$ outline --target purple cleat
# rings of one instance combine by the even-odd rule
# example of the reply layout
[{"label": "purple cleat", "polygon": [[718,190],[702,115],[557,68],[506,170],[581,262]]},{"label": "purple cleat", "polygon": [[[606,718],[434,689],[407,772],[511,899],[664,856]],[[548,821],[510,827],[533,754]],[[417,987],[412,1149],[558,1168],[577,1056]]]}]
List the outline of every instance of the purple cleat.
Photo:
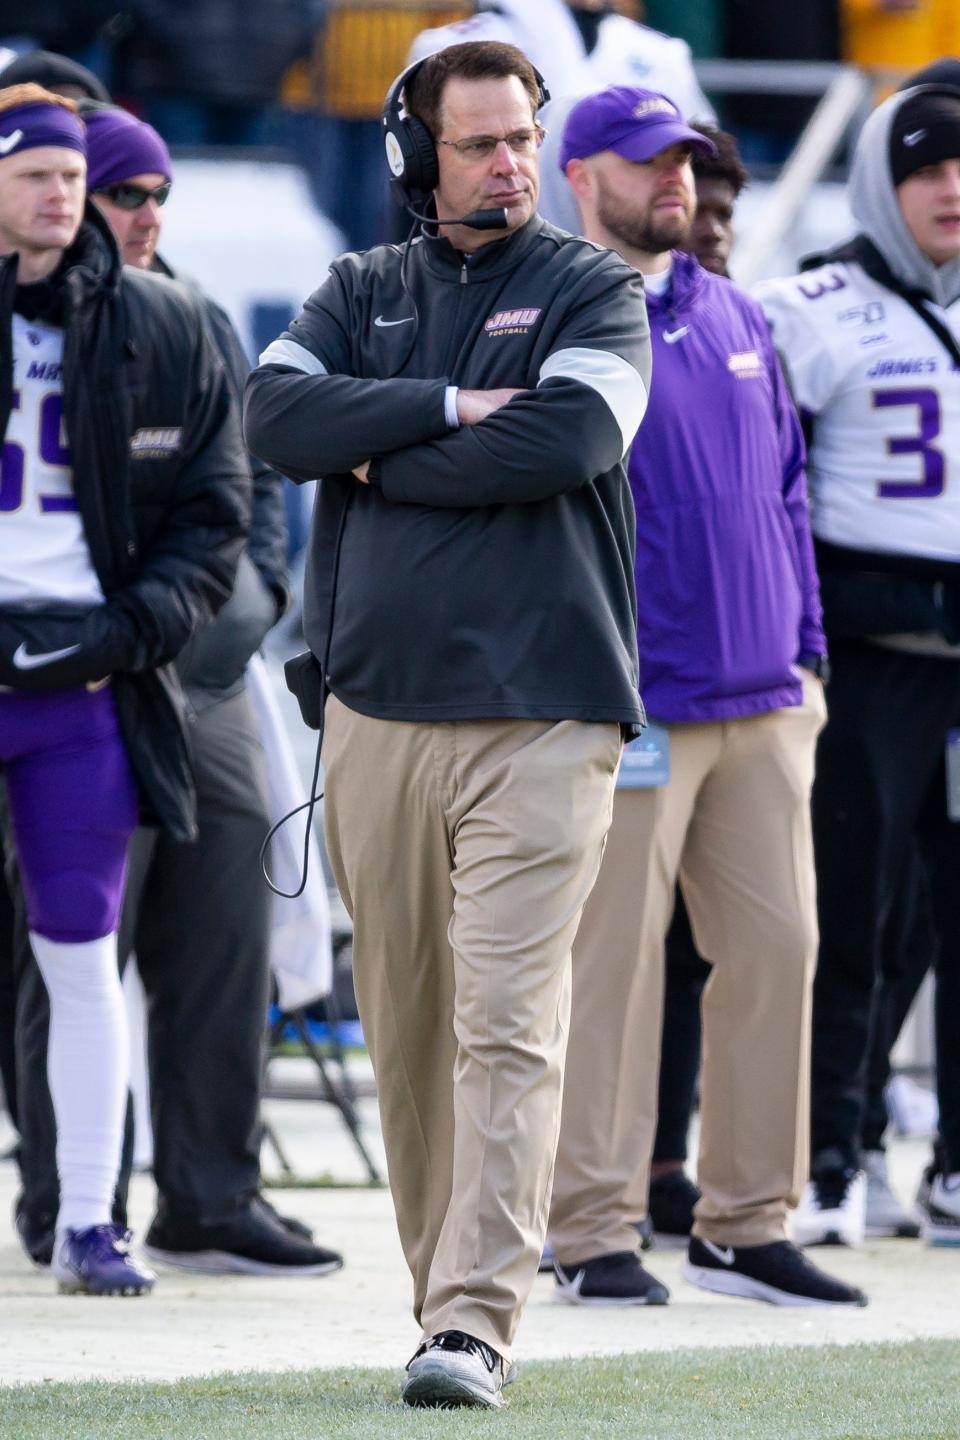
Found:
[{"label": "purple cleat", "polygon": [[52,1262],[52,1272],[59,1283],[59,1291],[64,1294],[137,1295],[149,1292],[155,1283],[156,1276],[132,1256],[129,1249],[130,1232],[115,1224],[102,1224],[80,1229],[67,1229],[58,1235]]}]

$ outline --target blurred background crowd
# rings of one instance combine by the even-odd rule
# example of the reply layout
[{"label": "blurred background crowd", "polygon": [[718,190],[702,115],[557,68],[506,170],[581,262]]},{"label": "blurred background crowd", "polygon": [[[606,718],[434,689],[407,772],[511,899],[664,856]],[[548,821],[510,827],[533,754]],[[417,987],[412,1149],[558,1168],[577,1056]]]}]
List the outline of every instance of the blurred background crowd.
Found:
[{"label": "blurred background crowd", "polygon": [[[254,7],[237,0],[96,0],[32,3],[10,0],[3,8],[0,45],[13,52],[38,47],[72,56],[95,73],[116,101],[155,126],[173,147],[272,147],[288,150],[304,165],[317,203],[358,249],[387,237],[397,223],[387,207],[377,127],[384,92],[424,32],[490,10],[526,44],[556,96],[614,83],[663,84],[665,67],[673,71],[675,99],[689,114],[690,61],[844,62],[869,69],[881,89],[891,89],[910,71],[960,48],[960,11],[948,0],[812,0],[802,5],[770,4],[763,0],[493,0],[278,0]],[[736,136],[750,166],[780,165],[816,106],[817,92],[791,93],[791,82],[759,68],[745,90],[732,72],[718,75],[723,89],[705,85],[720,122]],[[647,27],[624,46],[625,29],[616,29],[616,47],[603,34],[613,16]],[[676,42],[665,50],[662,41],[667,33]]]},{"label": "blurred background crowd", "polygon": [[[538,64],[556,101],[614,84],[639,85],[669,93],[689,118],[719,124],[734,135],[755,184],[743,197],[731,273],[742,285],[793,268],[801,256],[832,242],[850,223],[842,182],[850,147],[871,106],[921,66],[960,50],[960,11],[947,0],[812,0],[804,6],[751,0],[441,0],[276,0],[254,7],[237,0],[65,0],[28,4],[10,0],[0,20],[0,67],[37,48],[72,57],[99,79],[107,96],[158,129],[178,161],[178,182],[165,218],[165,244],[231,314],[252,359],[284,325],[316,282],[317,266],[339,252],[404,237],[410,221],[390,202],[380,136],[380,108],[389,83],[408,61],[440,46],[439,28],[484,16],[483,36],[517,43]],[[548,144],[543,165],[545,212],[555,216],[567,189]],[[291,554],[296,558],[306,537],[305,496],[288,495]],[[208,223],[209,206],[221,216],[231,238]],[[784,193],[771,214],[765,200],[774,183]],[[555,140],[562,129],[563,112],[551,122]],[[817,207],[805,203],[818,180]]]}]

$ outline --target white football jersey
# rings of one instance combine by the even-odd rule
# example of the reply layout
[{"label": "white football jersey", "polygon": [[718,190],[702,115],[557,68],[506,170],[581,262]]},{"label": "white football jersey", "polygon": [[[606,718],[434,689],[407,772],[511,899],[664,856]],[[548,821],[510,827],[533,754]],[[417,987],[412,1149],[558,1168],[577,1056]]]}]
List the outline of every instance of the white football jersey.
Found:
[{"label": "white football jersey", "polygon": [[525,52],[543,75],[552,99],[585,95],[613,84],[653,89],[668,95],[686,118],[715,122],[715,111],[697,81],[690,46],[680,38],[669,36],[617,13],[606,15],[598,26],[597,43],[589,56],[565,0],[502,0],[496,10],[485,10],[461,22],[424,31],[414,38],[408,57],[409,64],[452,44],[478,40],[495,40],[513,44]]},{"label": "white football jersey", "polygon": [[[933,332],[902,298],[869,277],[857,263],[830,263],[795,277],[761,283],[754,291],[767,316],[798,407],[815,417],[809,460],[812,528],[826,542],[854,549],[960,561],[960,371]],[[960,341],[960,304],[959,300],[946,311],[935,312]]]},{"label": "white football jersey", "polygon": [[104,597],[90,557],[74,493],[70,453],[64,428],[62,379],[63,330],[12,315],[14,366],[12,408],[0,456],[0,603],[39,600],[54,600],[80,604],[101,602]]},{"label": "white football jersey", "polygon": [[583,45],[575,22],[564,0],[501,0],[496,9],[482,10],[473,16],[450,25],[424,30],[415,37],[406,61],[410,64],[451,45],[473,41],[494,41],[513,44],[522,50],[543,75],[548,89],[554,96],[578,89],[583,68]]},{"label": "white football jersey", "polygon": [[716,113],[698,83],[689,45],[679,37],[669,36],[617,13],[604,18],[599,28],[597,46],[586,60],[587,82],[583,86],[583,94],[612,85],[639,87],[667,94],[686,119],[716,123]]}]

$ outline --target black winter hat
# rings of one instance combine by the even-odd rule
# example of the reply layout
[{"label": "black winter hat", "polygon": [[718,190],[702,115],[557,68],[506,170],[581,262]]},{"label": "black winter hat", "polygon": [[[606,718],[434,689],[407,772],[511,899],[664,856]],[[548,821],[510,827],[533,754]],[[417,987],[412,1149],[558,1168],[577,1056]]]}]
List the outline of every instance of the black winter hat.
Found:
[{"label": "black winter hat", "polygon": [[0,70],[0,89],[24,83],[35,83],[51,90],[63,85],[75,86],[86,91],[89,98],[103,102],[109,102],[111,97],[107,89],[95,74],[79,63],[66,56],[42,50],[35,50],[20,54]]},{"label": "black winter hat", "polygon": [[948,86],[960,89],[960,57],[950,56],[943,56],[915,72],[898,86],[900,91],[923,85]]},{"label": "black winter hat", "polygon": [[896,187],[921,168],[949,159],[960,159],[960,90],[930,87],[922,89],[902,104],[894,117],[890,134],[890,165],[893,182]]}]

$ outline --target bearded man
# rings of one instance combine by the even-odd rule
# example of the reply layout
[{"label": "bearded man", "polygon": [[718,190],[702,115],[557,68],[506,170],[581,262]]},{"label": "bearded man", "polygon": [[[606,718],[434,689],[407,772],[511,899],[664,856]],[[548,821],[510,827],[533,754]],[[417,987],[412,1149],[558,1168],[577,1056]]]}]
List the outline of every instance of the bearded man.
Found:
[{"label": "bearded man", "polygon": [[703,1064],[699,1185],[685,1277],[705,1289],[787,1305],[863,1305],[866,1297],[815,1267],[788,1239],[787,1215],[799,1198],[807,1173],[811,985],[818,946],[810,805],[816,738],[824,722],[825,644],[809,523],[802,435],[758,304],[678,248],[687,241],[696,206],[691,155],[715,153],[712,141],[687,125],[671,100],[652,91],[613,86],[576,104],[566,123],[560,157],[588,238],[613,250],[644,276],[654,358],[650,407],[627,468],[637,514],[636,568],[641,689],[657,734],[661,784],[622,788],[633,767],[624,765],[600,873],[574,944],[572,1022],[550,1225],[559,1297],[580,1304],[663,1304],[668,1292],[639,1263],[636,1220],[644,1214],[656,1121],[665,939],[678,878],[700,954],[713,965],[703,996]]}]

